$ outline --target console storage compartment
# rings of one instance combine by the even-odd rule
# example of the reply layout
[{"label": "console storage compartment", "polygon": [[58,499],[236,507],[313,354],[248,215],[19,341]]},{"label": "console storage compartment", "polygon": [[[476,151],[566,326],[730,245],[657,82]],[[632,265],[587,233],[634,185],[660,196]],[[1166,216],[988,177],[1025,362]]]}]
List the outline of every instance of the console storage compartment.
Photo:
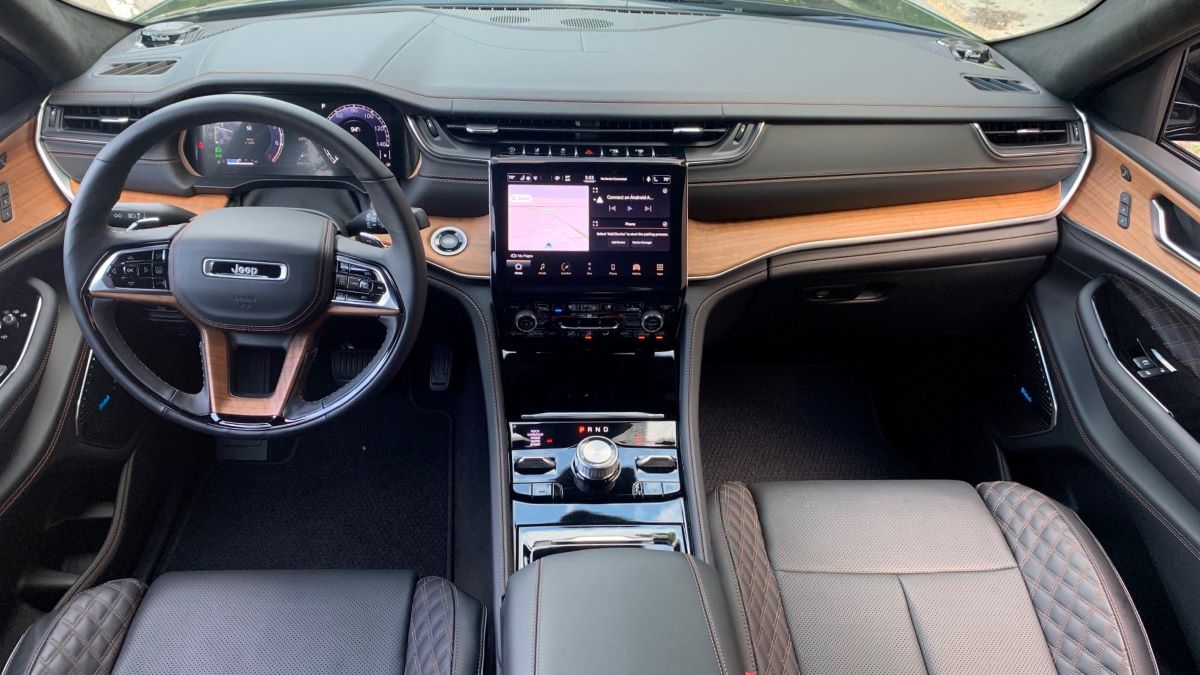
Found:
[{"label": "console storage compartment", "polygon": [[624,548],[604,548],[570,552],[539,558],[510,578],[502,608],[502,672],[506,675],[569,673],[576,675],[613,675],[641,673],[692,675],[746,672],[734,624],[717,570],[687,555],[675,552]]}]

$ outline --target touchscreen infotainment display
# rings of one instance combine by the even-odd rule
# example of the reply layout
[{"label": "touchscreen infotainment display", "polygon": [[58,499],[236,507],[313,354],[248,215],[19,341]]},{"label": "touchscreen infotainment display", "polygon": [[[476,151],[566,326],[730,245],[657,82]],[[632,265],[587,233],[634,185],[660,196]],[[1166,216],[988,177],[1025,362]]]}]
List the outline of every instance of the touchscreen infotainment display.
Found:
[{"label": "touchscreen infotainment display", "polygon": [[525,289],[599,286],[614,287],[679,288],[682,282],[685,175],[682,165],[673,163],[588,162],[564,163],[495,162],[492,171],[492,203],[496,229],[496,254],[494,276],[502,286]]}]

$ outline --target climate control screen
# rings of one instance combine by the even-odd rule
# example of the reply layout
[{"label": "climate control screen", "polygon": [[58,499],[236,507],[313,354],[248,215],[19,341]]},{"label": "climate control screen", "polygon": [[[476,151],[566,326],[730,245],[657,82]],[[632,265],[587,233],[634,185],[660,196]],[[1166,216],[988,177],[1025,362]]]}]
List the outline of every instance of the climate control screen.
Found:
[{"label": "climate control screen", "polygon": [[496,231],[496,253],[493,276],[502,287],[529,289],[577,288],[597,286],[679,290],[682,281],[685,174],[679,163],[622,163],[597,160],[570,163],[499,161],[492,166],[492,202]]}]

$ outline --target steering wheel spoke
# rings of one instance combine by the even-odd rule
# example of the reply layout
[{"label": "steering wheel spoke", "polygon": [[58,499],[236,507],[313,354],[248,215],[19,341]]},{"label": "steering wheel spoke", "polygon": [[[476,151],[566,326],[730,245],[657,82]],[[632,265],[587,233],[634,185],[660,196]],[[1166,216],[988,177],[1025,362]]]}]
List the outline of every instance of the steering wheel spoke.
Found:
[{"label": "steering wheel spoke", "polygon": [[[299,395],[301,385],[316,347],[316,337],[319,326],[319,321],[290,334],[260,335],[224,331],[200,325],[203,366],[211,417],[228,424],[266,424],[285,418],[289,407]],[[279,350],[283,354],[278,376],[268,392],[246,395],[239,394],[236,384],[239,380],[237,350],[244,347],[253,347]]]}]

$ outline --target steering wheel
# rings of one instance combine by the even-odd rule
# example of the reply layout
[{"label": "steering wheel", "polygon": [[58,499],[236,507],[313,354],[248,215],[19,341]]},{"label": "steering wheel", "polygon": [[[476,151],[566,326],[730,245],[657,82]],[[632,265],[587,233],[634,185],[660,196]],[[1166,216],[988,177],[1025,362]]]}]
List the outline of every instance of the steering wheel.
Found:
[{"label": "steering wheel", "polygon": [[[416,338],[426,298],[426,264],[415,217],[393,173],[352,135],[318,114],[283,101],[259,96],[231,94],[197,97],[169,105],[132,124],[100,150],[83,179],[68,217],[64,238],[64,269],[70,303],[84,336],[100,363],[137,399],[171,421],[211,434],[262,438],[296,431],[322,423],[384,384],[402,364]],[[181,225],[129,230],[110,227],[109,216],[136,161],[158,141],[190,128],[231,119],[274,125],[305,135],[338,156],[368,194],[382,224],[391,236],[391,247],[380,248],[339,236],[334,222],[313,211],[272,207],[229,207],[206,212]],[[117,303],[173,307],[199,328],[204,382],[199,393],[187,393],[170,385],[145,366],[116,329]],[[358,376],[323,399],[304,401],[301,384],[315,352],[317,329],[330,316],[376,317],[386,327],[383,345]],[[272,392],[265,395],[238,395],[236,351],[243,346],[283,350],[282,366]]]}]

